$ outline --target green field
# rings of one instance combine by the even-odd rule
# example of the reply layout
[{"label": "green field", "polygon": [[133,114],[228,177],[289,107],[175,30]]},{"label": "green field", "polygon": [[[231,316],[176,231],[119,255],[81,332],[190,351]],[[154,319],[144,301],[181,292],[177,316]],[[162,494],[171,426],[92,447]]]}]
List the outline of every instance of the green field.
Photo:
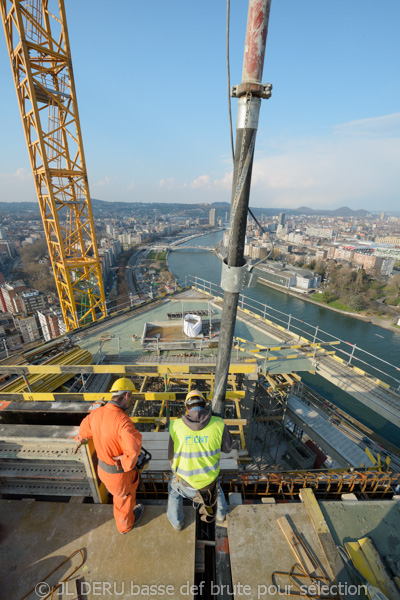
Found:
[{"label": "green field", "polygon": [[146,258],[149,260],[156,260],[162,262],[166,260],[166,251],[164,251],[157,253],[155,251],[151,251],[147,256]]},{"label": "green field", "polygon": [[347,305],[337,301],[330,302],[328,303],[323,301],[321,297],[323,293],[317,293],[312,296],[311,299],[316,302],[318,302],[327,306],[348,312],[357,312],[352,309]]}]

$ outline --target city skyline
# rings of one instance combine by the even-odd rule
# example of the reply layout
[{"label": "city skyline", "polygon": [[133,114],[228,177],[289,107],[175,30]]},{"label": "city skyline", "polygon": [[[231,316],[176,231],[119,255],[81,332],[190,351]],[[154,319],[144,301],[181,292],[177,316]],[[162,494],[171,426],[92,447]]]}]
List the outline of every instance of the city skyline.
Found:
[{"label": "city skyline", "polygon": [[[226,4],[206,1],[200,6],[176,1],[169,5],[157,1],[153,7],[121,0],[118,11],[110,11],[106,1],[80,3],[76,1],[65,3],[91,196],[107,201],[207,203],[230,201],[232,163],[230,151],[226,81],[225,44]],[[312,0],[305,7],[291,0],[284,4],[272,2],[263,81],[274,84],[271,100],[263,101],[256,145],[250,205],[255,207],[288,209],[303,206],[330,210],[343,206],[358,210],[398,210],[399,184],[397,172],[400,156],[400,115],[397,104],[400,82],[394,76],[400,47],[396,30],[400,7],[394,0],[387,1],[378,13],[372,1],[337,2],[332,6]],[[3,33],[0,44],[0,84],[2,91],[0,201],[36,201],[35,192]],[[248,2],[231,2],[231,85],[240,83]],[[237,100],[232,99],[234,129]]]}]

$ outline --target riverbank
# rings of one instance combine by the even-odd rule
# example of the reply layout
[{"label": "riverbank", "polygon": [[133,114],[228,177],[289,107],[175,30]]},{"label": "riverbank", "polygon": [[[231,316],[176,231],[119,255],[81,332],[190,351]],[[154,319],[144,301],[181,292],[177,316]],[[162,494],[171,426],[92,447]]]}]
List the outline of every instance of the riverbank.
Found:
[{"label": "riverbank", "polygon": [[225,227],[219,227],[215,228],[210,231],[205,231],[195,234],[188,236],[186,236],[180,240],[178,240],[174,242],[175,246],[179,246],[185,243],[194,239],[215,233],[217,233],[226,229]]},{"label": "riverbank", "polygon": [[389,330],[400,335],[400,327],[395,324],[395,319],[391,318],[385,320],[376,315],[364,315],[357,313],[342,310],[328,305],[328,304],[316,301],[306,295],[288,290],[264,280],[261,284],[296,298],[323,308],[366,322],[373,324],[384,329]]}]

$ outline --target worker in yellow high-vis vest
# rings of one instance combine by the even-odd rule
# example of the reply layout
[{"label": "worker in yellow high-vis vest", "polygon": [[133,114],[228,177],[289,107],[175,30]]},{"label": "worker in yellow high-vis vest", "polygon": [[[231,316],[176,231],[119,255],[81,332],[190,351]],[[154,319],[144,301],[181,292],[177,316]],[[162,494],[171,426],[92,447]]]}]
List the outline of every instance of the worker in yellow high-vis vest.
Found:
[{"label": "worker in yellow high-vis vest", "polygon": [[197,503],[202,500],[204,520],[211,521],[215,519],[221,522],[225,520],[227,505],[222,489],[218,482],[220,452],[228,453],[232,449],[233,441],[231,434],[220,417],[212,416],[210,411],[206,409],[206,402],[202,393],[197,390],[193,390],[187,394],[185,404],[187,412],[182,418],[172,421],[170,428],[170,434],[168,454],[172,470],[172,475],[169,482],[167,517],[176,531],[181,531],[184,525],[183,498],[193,500]]}]

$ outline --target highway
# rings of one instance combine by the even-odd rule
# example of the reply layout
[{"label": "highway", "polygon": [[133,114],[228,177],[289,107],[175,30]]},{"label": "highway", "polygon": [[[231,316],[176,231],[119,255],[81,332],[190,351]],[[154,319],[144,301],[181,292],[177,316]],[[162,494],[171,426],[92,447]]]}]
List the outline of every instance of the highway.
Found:
[{"label": "highway", "polygon": [[134,274],[140,260],[141,255],[147,250],[140,249],[131,256],[126,267],[125,275],[131,295],[132,294],[134,295],[142,293],[137,283],[136,278]]}]

